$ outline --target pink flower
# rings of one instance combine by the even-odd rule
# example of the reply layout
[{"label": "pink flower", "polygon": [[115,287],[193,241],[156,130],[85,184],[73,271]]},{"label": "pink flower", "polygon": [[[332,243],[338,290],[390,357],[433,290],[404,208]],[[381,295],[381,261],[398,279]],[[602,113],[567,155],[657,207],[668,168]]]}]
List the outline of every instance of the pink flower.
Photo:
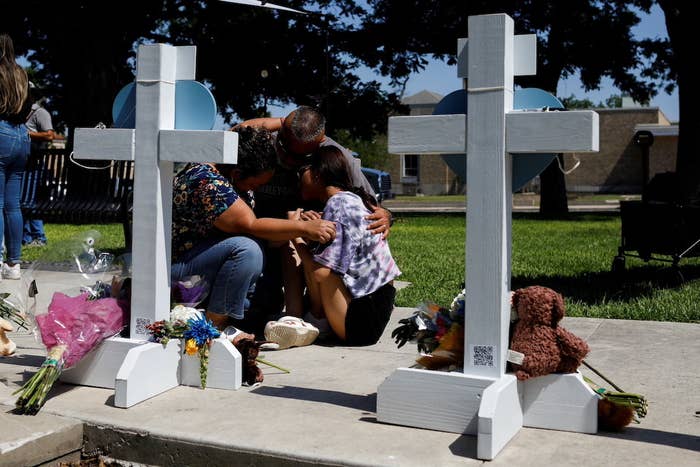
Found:
[{"label": "pink flower", "polygon": [[66,368],[71,367],[80,360],[103,340],[120,332],[125,325],[126,313],[115,298],[105,298],[94,300],[86,300],[89,294],[85,293],[75,297],[71,297],[57,291],[53,296],[47,313],[35,317],[45,346],[49,349],[58,345],[67,345],[64,355],[64,364]]}]

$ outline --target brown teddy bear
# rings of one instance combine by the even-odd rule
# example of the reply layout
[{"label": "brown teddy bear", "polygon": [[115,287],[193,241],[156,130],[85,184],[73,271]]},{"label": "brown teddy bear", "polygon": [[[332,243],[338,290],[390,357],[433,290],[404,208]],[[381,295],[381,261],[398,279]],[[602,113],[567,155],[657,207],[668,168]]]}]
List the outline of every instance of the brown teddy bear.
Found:
[{"label": "brown teddy bear", "polygon": [[590,350],[586,342],[558,325],[565,313],[565,306],[562,296],[553,290],[542,286],[531,286],[514,291],[512,300],[513,306],[518,316],[511,339],[510,349],[525,355],[521,364],[513,365],[517,379],[522,380],[552,373],[574,373]]}]

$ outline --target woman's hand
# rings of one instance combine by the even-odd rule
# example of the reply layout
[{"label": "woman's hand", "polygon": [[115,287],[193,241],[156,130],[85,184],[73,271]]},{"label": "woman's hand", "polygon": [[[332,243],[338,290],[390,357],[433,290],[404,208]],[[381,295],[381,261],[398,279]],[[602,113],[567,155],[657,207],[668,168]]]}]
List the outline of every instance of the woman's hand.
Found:
[{"label": "woman's hand", "polygon": [[307,232],[304,237],[310,240],[317,241],[320,243],[327,243],[331,241],[335,238],[336,231],[334,222],[321,219],[312,219],[314,220],[304,221]]},{"label": "woman's hand", "polygon": [[311,210],[305,210],[300,212],[301,219],[305,221],[311,220],[320,219],[322,218],[322,214],[318,212]]},{"label": "woman's hand", "polygon": [[382,239],[385,239],[389,236],[392,217],[391,213],[387,210],[378,206],[373,206],[373,213],[364,218],[373,222],[366,228],[374,234],[382,234]]}]

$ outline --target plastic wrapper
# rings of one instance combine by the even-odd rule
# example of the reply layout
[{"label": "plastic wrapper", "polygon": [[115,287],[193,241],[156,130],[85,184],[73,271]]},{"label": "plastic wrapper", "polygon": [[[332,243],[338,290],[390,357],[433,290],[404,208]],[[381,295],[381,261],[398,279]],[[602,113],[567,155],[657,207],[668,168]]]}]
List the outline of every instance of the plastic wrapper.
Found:
[{"label": "plastic wrapper", "polygon": [[[98,247],[100,236],[97,231],[88,231],[67,242],[60,242],[50,246],[42,257],[33,263],[23,278],[26,283],[23,301],[33,324],[35,335],[47,348],[47,358],[37,373],[14,394],[20,393],[15,405],[21,413],[36,414],[43,405],[49,391],[63,369],[74,366],[105,339],[119,334],[125,327],[129,319],[128,267],[121,261],[115,261],[114,255],[100,251]],[[51,299],[45,309],[38,309],[35,297],[40,290],[43,294],[41,274],[57,270],[67,273],[64,277],[74,279],[73,283],[67,286],[65,290],[52,292]]]}]

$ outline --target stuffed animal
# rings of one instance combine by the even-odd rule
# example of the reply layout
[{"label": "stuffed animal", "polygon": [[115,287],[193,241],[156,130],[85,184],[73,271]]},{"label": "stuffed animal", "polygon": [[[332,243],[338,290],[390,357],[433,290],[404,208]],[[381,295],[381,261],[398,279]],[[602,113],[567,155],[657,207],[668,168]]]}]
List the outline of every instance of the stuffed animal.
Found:
[{"label": "stuffed animal", "polygon": [[514,291],[512,299],[514,308],[517,313],[518,319],[515,324],[509,349],[525,354],[522,363],[514,366],[516,377],[521,380],[553,373],[574,373],[590,350],[586,342],[558,325],[565,313],[565,306],[562,296],[553,290],[542,286],[532,286]]}]

